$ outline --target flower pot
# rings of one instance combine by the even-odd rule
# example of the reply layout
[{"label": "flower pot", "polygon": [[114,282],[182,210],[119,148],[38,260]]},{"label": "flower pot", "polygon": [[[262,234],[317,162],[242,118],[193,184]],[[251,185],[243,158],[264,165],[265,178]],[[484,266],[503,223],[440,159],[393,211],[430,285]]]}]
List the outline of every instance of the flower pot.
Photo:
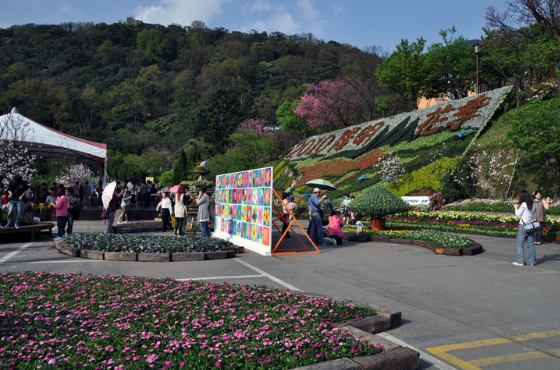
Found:
[{"label": "flower pot", "polygon": [[384,218],[371,218],[370,220],[370,224],[372,231],[381,231],[385,229],[385,225],[386,219]]}]

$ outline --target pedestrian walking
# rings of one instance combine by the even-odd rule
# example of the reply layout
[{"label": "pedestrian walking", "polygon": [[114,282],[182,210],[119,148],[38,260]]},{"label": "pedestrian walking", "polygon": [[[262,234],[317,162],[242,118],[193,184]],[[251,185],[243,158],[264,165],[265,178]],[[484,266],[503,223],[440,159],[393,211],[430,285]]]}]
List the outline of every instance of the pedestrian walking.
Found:
[{"label": "pedestrian walking", "polygon": [[74,221],[78,219],[79,215],[80,207],[80,201],[75,195],[72,187],[67,187],[65,191],[65,195],[68,200],[67,217],[68,215],[67,222],[67,227],[66,234],[72,234],[73,230]]},{"label": "pedestrian walking", "polygon": [[201,237],[210,237],[210,231],[209,227],[210,215],[209,211],[210,201],[209,196],[205,193],[207,193],[207,187],[203,187],[199,190],[199,194],[197,200],[197,205],[199,206],[197,218],[201,229]]},{"label": "pedestrian walking", "polygon": [[540,226],[535,232],[535,239],[534,244],[539,245],[543,242],[542,236],[543,234],[543,229],[546,221],[546,217],[545,210],[548,210],[550,206],[550,197],[545,198],[547,199],[542,199],[541,190],[536,190],[533,194],[533,199],[537,206],[535,217],[538,222],[539,220]]},{"label": "pedestrian walking", "polygon": [[118,221],[117,219],[117,224],[119,224],[123,223],[122,219],[126,219],[125,223],[129,223],[131,196],[132,196],[130,190],[126,187],[125,190],[121,203],[121,207],[123,211],[119,217]]},{"label": "pedestrian walking", "polygon": [[58,241],[56,240],[61,240],[65,233],[65,230],[68,219],[68,199],[65,195],[65,189],[59,188],[57,192],[57,200],[55,205],[57,222],[57,236],[53,240]]},{"label": "pedestrian walking", "polygon": [[115,213],[119,203],[121,201],[124,194],[124,189],[121,190],[115,187],[115,189],[113,192],[112,197],[110,201],[106,210],[107,214],[107,218],[104,219],[105,223],[105,229],[103,233],[108,234],[112,233],[112,226],[114,222]]},{"label": "pedestrian walking", "polygon": [[189,196],[185,194],[185,186],[181,184],[176,194],[175,199],[175,204],[174,208],[176,221],[175,226],[174,234],[182,237],[185,233],[185,222],[187,214],[187,204],[184,199]]},{"label": "pedestrian walking", "polygon": [[321,246],[326,246],[324,239],[322,217],[321,202],[327,197],[325,195],[319,199],[321,192],[319,188],[315,188],[309,200],[310,213],[311,223],[310,238],[316,243]]},{"label": "pedestrian walking", "polygon": [[157,211],[161,209],[162,215],[162,232],[166,232],[168,227],[169,229],[170,227],[170,218],[173,213],[173,205],[168,193],[164,192],[162,195],[162,199],[160,203],[158,203],[157,207]]},{"label": "pedestrian walking", "polygon": [[524,247],[525,242],[527,242],[529,252],[528,253],[527,264],[533,267],[536,263],[534,241],[534,237],[535,229],[531,226],[533,222],[537,207],[529,193],[525,189],[520,192],[519,202],[514,205],[516,216],[520,217],[517,236],[517,261],[512,263],[517,266],[525,266]]}]

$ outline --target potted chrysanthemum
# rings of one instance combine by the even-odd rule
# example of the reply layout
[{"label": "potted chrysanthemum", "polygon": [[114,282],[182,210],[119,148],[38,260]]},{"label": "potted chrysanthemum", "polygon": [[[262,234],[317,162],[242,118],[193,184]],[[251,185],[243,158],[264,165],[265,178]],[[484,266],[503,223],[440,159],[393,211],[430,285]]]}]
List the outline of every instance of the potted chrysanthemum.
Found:
[{"label": "potted chrysanthemum", "polygon": [[349,210],[363,216],[369,216],[372,230],[383,230],[385,226],[385,216],[392,214],[410,210],[411,206],[393,193],[385,188],[380,186],[374,186],[376,187],[367,188],[352,201],[349,205]]}]

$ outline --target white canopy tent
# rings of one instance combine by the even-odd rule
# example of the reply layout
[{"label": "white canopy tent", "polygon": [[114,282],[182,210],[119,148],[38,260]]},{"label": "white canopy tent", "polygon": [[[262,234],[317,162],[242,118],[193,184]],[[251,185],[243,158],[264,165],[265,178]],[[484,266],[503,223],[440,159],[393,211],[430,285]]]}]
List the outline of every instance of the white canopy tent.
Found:
[{"label": "white canopy tent", "polygon": [[55,130],[30,119],[20,114],[16,108],[13,108],[11,112],[0,116],[0,140],[8,140],[18,142],[26,146],[31,153],[45,157],[59,157],[71,159],[87,164],[104,167],[104,172],[106,175],[107,157],[107,151],[106,144],[98,143],[78,138],[62,132]]}]

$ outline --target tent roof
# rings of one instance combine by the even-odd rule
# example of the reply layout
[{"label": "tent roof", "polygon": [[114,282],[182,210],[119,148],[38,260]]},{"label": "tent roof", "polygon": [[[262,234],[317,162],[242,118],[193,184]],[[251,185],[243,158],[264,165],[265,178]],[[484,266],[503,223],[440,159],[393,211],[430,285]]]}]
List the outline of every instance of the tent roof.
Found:
[{"label": "tent roof", "polygon": [[[47,157],[58,157],[71,158],[88,164],[99,165],[103,164],[107,156],[107,151],[106,144],[98,143],[78,138],[62,132],[55,130],[30,119],[20,114],[15,107],[10,113],[0,116],[0,139],[20,141],[26,144],[31,153]],[[22,139],[21,135],[23,130],[25,133]],[[22,128],[20,130],[13,128]]]}]

